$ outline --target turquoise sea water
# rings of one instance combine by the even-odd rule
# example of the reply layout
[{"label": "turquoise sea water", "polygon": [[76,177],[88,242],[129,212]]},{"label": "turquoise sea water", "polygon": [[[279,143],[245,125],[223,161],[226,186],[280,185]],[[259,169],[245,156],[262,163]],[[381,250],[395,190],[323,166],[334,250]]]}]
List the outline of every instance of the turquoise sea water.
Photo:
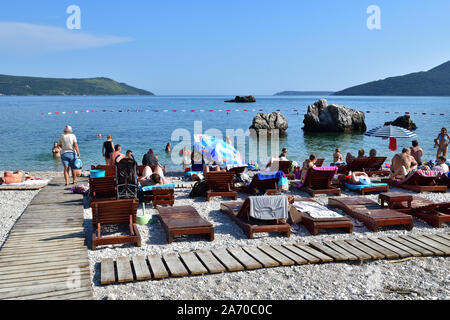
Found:
[{"label": "turquoise sea water", "polygon": [[[408,112],[418,126],[417,132],[419,142],[424,150],[426,160],[434,159],[436,151],[433,141],[442,127],[450,127],[450,97],[372,97],[256,96],[257,104],[235,104],[223,103],[231,96],[167,96],[145,97],[11,97],[1,96],[0,101],[0,170],[62,170],[60,160],[54,160],[51,153],[52,143],[58,139],[65,125],[71,125],[78,138],[85,170],[92,164],[104,164],[100,149],[105,139],[97,139],[99,132],[105,137],[110,133],[113,137],[113,141],[122,145],[123,151],[131,149],[139,163],[146,151],[151,147],[159,155],[160,161],[171,169],[181,169],[181,166],[173,164],[164,149],[175,129],[186,129],[192,133],[194,129],[194,120],[202,121],[203,132],[212,128],[221,130],[225,137],[225,129],[242,129],[247,130],[257,112],[261,109],[265,112],[280,110],[286,116],[289,126],[286,137],[280,139],[280,148],[287,147],[290,151],[287,158],[302,162],[311,152],[330,161],[335,147],[340,147],[345,158],[346,152],[356,153],[358,149],[363,148],[368,152],[371,148],[377,148],[378,154],[391,158],[395,154],[388,149],[388,141],[384,141],[379,138],[366,137],[362,134],[304,134],[302,129],[303,125],[303,118],[308,106],[320,98],[327,98],[329,103],[335,103],[366,112],[366,123],[369,130]],[[398,140],[398,147],[411,146],[411,139]],[[179,142],[171,142],[174,147]],[[87,113],[82,111],[95,111]]]}]

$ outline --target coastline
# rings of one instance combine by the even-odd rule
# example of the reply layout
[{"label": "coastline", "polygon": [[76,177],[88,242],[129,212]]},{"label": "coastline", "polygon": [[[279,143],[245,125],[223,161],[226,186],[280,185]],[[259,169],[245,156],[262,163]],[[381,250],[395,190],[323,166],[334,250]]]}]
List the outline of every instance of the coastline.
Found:
[{"label": "coastline", "polygon": [[[337,263],[286,267],[172,279],[145,281],[118,285],[100,286],[100,263],[102,259],[130,256],[192,251],[204,248],[224,248],[242,246],[255,246],[267,244],[281,244],[327,240],[347,239],[359,237],[388,236],[403,234],[425,234],[448,233],[450,229],[448,225],[440,229],[434,228],[415,218],[413,230],[409,232],[402,228],[383,228],[381,232],[374,233],[354,219],[355,227],[353,234],[347,234],[323,231],[317,236],[313,236],[302,226],[288,238],[265,234],[258,235],[252,240],[247,239],[242,230],[220,211],[220,203],[229,199],[213,198],[208,203],[203,198],[189,199],[190,188],[175,189],[176,205],[193,205],[200,215],[212,223],[215,229],[215,239],[212,243],[196,236],[176,240],[168,246],[165,233],[156,215],[157,211],[147,206],[147,213],[152,212],[155,223],[144,226],[138,226],[142,239],[142,247],[130,245],[102,246],[95,251],[89,250],[89,256],[93,290],[95,299],[123,300],[136,299],[168,300],[183,299],[223,299],[227,300],[256,299],[336,299],[340,300],[353,299],[450,299],[450,295],[448,274],[450,257],[419,258],[399,263],[382,260],[363,263]],[[7,191],[4,196],[2,190],[1,203],[5,209],[1,213],[0,242],[2,246],[12,226],[38,191]],[[89,248],[92,231],[91,209],[84,209],[85,222],[84,227]],[[423,193],[424,197],[437,202],[450,201],[450,194]],[[62,176],[62,172],[48,172],[29,172],[40,177]],[[328,198],[322,195],[314,199],[325,205]],[[403,294],[390,289],[409,290],[411,294]],[[308,196],[302,192],[291,190],[289,194]],[[368,195],[367,198],[376,200],[378,195]],[[344,191],[342,196],[355,196]],[[239,194],[239,199],[245,199],[245,194]],[[170,176],[180,175],[171,171]],[[140,206],[138,214],[143,212]]]}]

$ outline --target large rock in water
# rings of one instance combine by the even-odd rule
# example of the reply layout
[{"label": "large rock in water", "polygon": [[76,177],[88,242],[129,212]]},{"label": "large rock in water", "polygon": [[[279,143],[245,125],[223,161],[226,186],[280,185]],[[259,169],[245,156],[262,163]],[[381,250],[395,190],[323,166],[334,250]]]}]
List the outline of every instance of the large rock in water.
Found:
[{"label": "large rock in water", "polygon": [[249,129],[255,129],[259,136],[260,130],[267,130],[267,134],[271,134],[273,130],[279,130],[279,135],[285,135],[288,128],[288,123],[285,117],[279,112],[274,112],[269,114],[263,113],[259,113],[254,117],[252,125]]},{"label": "large rock in water", "polygon": [[410,116],[411,115],[405,115],[397,118],[395,121],[391,122],[387,122],[386,121],[385,126],[389,126],[389,125],[401,127],[406,129],[409,130],[413,131],[417,129],[417,125],[413,122]]},{"label": "large rock in water", "polygon": [[247,96],[243,97],[239,96],[236,96],[234,100],[229,100],[224,102],[231,103],[252,103],[256,102],[256,100],[254,96]]},{"label": "large rock in water", "polygon": [[364,112],[351,109],[340,105],[334,104],[328,105],[327,100],[321,99],[308,107],[308,111],[303,121],[304,125],[303,131],[308,132],[336,132],[349,133],[355,131],[364,132],[368,129],[365,123],[365,116]]}]

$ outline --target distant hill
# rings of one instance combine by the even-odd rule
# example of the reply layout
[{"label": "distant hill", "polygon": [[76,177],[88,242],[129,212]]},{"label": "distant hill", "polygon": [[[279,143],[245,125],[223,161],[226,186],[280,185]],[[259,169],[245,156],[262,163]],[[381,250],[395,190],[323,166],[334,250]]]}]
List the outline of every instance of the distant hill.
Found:
[{"label": "distant hill", "polygon": [[334,93],[334,95],[350,95],[379,96],[450,96],[450,61],[445,63],[426,72],[421,72],[413,73],[401,76],[393,77],[356,86]]},{"label": "distant hill", "polygon": [[275,96],[282,96],[301,95],[299,96],[314,95],[321,96],[326,95],[330,95],[334,92],[328,91],[285,91],[277,93],[276,92]]},{"label": "distant hill", "polygon": [[153,93],[141,89],[135,88],[124,83],[119,83],[113,80],[106,78],[71,79],[47,78],[0,75],[0,95],[35,96],[64,96],[85,95],[89,96],[110,95],[154,95]]}]

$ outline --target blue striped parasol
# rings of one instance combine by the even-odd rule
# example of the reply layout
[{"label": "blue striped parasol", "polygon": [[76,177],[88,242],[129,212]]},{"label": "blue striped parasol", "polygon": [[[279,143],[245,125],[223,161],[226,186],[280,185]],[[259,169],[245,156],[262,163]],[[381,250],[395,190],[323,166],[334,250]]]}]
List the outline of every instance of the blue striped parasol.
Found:
[{"label": "blue striped parasol", "polygon": [[417,136],[416,134],[406,129],[399,127],[390,125],[388,126],[378,127],[368,131],[365,134],[365,136],[377,137],[386,138],[413,138]]}]

